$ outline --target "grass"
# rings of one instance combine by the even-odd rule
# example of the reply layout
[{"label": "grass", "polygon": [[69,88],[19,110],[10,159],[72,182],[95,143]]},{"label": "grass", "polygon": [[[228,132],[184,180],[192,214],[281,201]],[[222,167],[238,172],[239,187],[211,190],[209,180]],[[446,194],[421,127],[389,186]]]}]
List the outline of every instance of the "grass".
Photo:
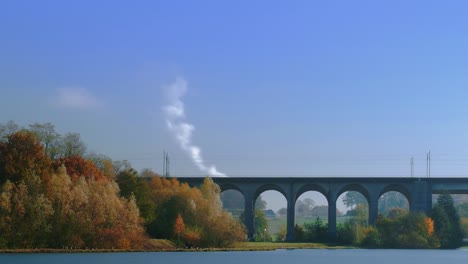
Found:
[{"label": "grass", "polygon": [[321,243],[303,243],[273,242],[240,242],[235,244],[231,250],[266,250],[289,249],[327,249],[331,248],[335,249],[340,248],[348,248],[350,247],[336,246],[331,246],[327,244]]},{"label": "grass", "polygon": [[[286,216],[277,216],[279,217],[271,218],[267,218],[269,229],[269,231],[270,235],[274,236],[276,234],[280,232],[281,228],[286,229],[287,221]],[[296,217],[295,222],[295,223],[299,225],[303,225],[306,222],[313,222],[317,219],[313,217],[312,218]],[[351,219],[351,217],[347,216],[338,216],[337,219],[337,223],[344,223]],[[325,218],[320,220],[324,221],[322,222],[327,224],[328,220],[329,219]]]},{"label": "grass", "polygon": [[163,239],[150,239],[150,247],[155,249],[156,250],[172,250],[176,248],[175,244],[169,240]]}]

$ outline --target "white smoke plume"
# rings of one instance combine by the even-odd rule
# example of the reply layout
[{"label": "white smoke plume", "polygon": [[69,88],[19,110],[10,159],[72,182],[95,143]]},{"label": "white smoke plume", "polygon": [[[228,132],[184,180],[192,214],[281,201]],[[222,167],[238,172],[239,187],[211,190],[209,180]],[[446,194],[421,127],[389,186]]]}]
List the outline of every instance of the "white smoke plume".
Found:
[{"label": "white smoke plume", "polygon": [[173,133],[181,148],[190,155],[191,158],[195,165],[203,172],[211,176],[226,177],[224,173],[218,171],[215,166],[207,166],[204,161],[201,155],[201,149],[192,143],[192,134],[195,128],[192,124],[186,122],[185,117],[184,104],[181,99],[187,91],[187,82],[181,78],[177,78],[175,82],[165,87],[166,92],[170,103],[163,109],[165,113],[168,129]]}]

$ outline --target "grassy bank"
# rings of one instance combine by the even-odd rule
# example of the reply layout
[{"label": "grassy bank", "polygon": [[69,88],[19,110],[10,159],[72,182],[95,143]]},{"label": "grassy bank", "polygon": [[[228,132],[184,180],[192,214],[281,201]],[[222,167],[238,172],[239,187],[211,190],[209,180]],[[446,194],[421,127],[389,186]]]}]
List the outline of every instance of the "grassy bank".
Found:
[{"label": "grassy bank", "polygon": [[331,249],[348,248],[350,247],[336,246],[332,246],[320,243],[296,243],[274,242],[240,242],[228,248],[191,248],[193,249],[176,248],[174,244],[169,240],[157,239],[152,239],[147,249],[136,250],[114,249],[51,249],[47,248],[37,249],[0,249],[0,253],[83,253],[128,252],[168,252],[175,251],[179,252],[202,251],[267,251],[281,249]]},{"label": "grassy bank", "polygon": [[351,248],[344,246],[335,246],[322,243],[298,243],[276,242],[241,242],[234,245],[234,250],[265,250],[288,249],[330,249],[347,248]]}]

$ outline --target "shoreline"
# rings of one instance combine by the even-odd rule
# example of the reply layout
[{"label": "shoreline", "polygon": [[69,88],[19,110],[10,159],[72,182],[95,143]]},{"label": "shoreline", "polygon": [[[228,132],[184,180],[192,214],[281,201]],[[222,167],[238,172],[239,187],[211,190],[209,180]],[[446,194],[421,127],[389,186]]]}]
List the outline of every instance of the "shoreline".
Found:
[{"label": "shoreline", "polygon": [[290,250],[297,249],[352,249],[357,247],[345,246],[339,246],[316,243],[289,243],[259,242],[244,242],[235,244],[233,247],[219,248],[177,248],[172,246],[170,247],[159,248],[137,249],[62,249],[48,248],[26,249],[0,249],[0,254],[12,254],[45,253],[115,253],[148,252],[215,252],[238,251],[270,251],[286,249]]}]

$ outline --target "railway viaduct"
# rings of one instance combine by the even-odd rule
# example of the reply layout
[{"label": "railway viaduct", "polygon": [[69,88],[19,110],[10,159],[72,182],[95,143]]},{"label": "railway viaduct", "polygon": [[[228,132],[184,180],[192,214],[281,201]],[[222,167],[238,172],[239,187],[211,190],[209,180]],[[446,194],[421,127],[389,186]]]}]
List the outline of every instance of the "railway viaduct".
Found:
[{"label": "railway viaduct", "polygon": [[[367,200],[369,207],[369,224],[373,225],[377,219],[378,213],[378,200],[385,192],[396,191],[404,195],[408,200],[411,212],[419,212],[430,213],[432,206],[432,194],[447,192],[453,194],[468,194],[468,178],[407,178],[385,177],[213,177],[213,181],[220,186],[221,191],[236,190],[243,194],[245,201],[244,215],[248,238],[252,238],[254,234],[254,204],[258,196],[265,191],[274,190],[283,194],[287,201],[287,241],[294,241],[295,204],[300,195],[308,191],[316,191],[324,195],[328,202],[328,210],[329,236],[332,238],[336,237],[336,203],[339,196],[343,193],[349,191],[356,191],[362,194]],[[200,185],[203,181],[204,177],[177,177],[179,181],[187,183],[192,186]]]}]

